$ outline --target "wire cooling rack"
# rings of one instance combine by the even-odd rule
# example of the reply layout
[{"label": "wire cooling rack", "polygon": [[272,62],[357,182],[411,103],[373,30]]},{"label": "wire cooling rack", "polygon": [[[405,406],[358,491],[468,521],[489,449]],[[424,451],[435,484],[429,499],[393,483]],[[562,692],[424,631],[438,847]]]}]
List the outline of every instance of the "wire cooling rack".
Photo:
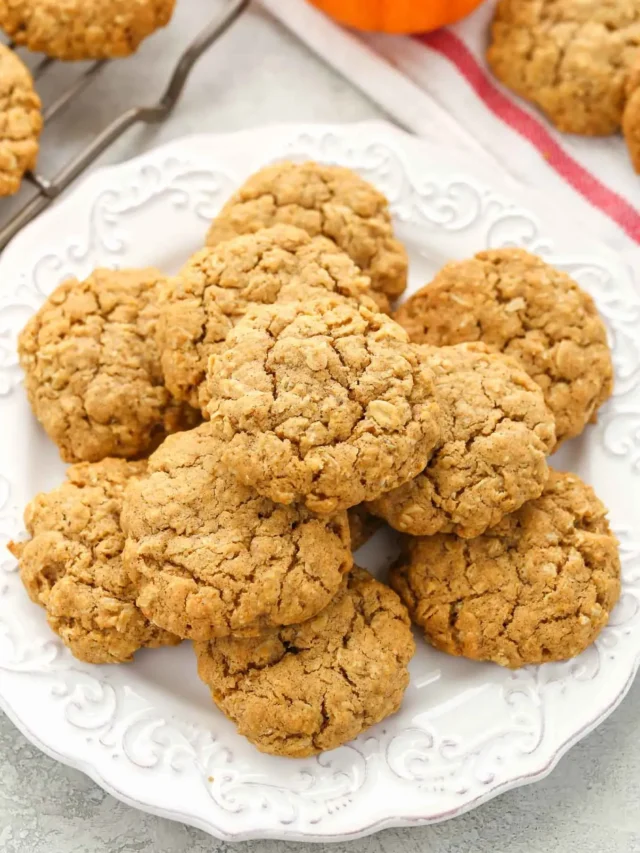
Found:
[{"label": "wire cooling rack", "polygon": [[[199,58],[236,20],[249,4],[249,0],[228,0],[222,11],[206,26],[183,52],[174,68],[164,93],[155,104],[130,108],[115,119],[86,147],[72,158],[54,177],[48,178],[37,171],[26,173],[25,180],[36,187],[37,193],[5,224],[0,227],[0,250],[4,248],[13,236],[49,205],[109,146],[129,128],[138,122],[150,124],[161,122],[169,115],[177,102],[193,67]],[[94,62],[61,94],[42,112],[45,126],[78,94],[89,85],[98,72],[110,60],[100,60]],[[34,80],[41,78],[55,61],[48,57],[41,60],[32,71]]]}]

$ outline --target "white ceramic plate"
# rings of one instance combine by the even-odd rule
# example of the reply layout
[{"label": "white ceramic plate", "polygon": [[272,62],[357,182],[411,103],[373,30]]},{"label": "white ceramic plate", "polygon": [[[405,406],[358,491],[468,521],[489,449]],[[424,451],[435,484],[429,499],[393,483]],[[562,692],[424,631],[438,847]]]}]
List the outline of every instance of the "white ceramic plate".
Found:
[{"label": "white ceramic plate", "polygon": [[[71,274],[83,278],[95,265],[122,266],[156,265],[173,272],[202,244],[207,224],[233,187],[259,166],[274,159],[310,157],[351,166],[386,192],[411,261],[411,292],[448,259],[469,256],[481,248],[517,244],[541,254],[576,277],[591,292],[607,322],[614,348],[617,382],[615,398],[603,409],[599,424],[565,447],[555,464],[579,473],[611,508],[611,520],[621,542],[624,579],[622,600],[598,642],[575,661],[514,672],[448,657],[429,648],[420,640],[411,668],[412,680],[400,712],[348,745],[307,761],[281,759],[260,755],[211,704],[207,689],[198,681],[191,646],[139,653],[131,665],[92,667],[75,661],[48,630],[42,610],[31,604],[21,588],[14,561],[0,553],[0,705],[29,739],[50,755],[87,773],[109,792],[134,806],[193,824],[223,838],[276,837],[310,840],[350,838],[388,826],[434,822],[458,814],[502,791],[546,775],[569,746],[596,726],[624,696],[639,663],[640,635],[640,301],[631,274],[613,254],[568,224],[563,212],[529,208],[530,202],[500,191],[501,179],[470,163],[462,164],[381,123],[346,126],[275,127],[225,136],[202,136],[178,141],[121,165],[98,171],[18,236],[0,260],[0,539],[21,535],[23,505],[37,492],[60,483],[64,466],[29,412],[15,355],[16,333],[55,285]],[[393,556],[393,538],[383,533],[361,551],[360,562],[382,572]]]}]

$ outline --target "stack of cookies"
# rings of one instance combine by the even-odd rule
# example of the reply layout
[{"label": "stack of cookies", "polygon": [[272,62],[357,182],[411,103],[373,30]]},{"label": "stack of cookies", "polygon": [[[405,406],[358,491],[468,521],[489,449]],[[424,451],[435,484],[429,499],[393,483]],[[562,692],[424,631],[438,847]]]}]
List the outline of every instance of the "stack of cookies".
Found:
[{"label": "stack of cookies", "polygon": [[[414,651],[410,616],[434,646],[452,654],[514,666],[572,657],[594,640],[619,595],[619,554],[601,502],[576,476],[551,472],[546,459],[561,442],[580,434],[612,391],[612,368],[605,330],[590,298],[569,277],[521,250],[487,251],[466,262],[450,264],[390,317],[392,302],[406,289],[407,255],[393,234],[386,198],[348,169],[286,162],[260,170],[230,199],[208,231],[207,244],[171,279],[154,270],[96,271],[85,282],[65,281],[23,330],[18,347],[32,409],[71,466],[64,485],[31,501],[24,516],[31,540],[12,544],[27,591],[73,654],[89,663],[127,662],[139,648],[193,641],[199,673],[220,709],[262,751],[299,758],[338,746],[398,709],[409,680],[407,665]],[[354,564],[352,554],[384,520],[403,534],[402,552],[390,574],[391,589]]]}]

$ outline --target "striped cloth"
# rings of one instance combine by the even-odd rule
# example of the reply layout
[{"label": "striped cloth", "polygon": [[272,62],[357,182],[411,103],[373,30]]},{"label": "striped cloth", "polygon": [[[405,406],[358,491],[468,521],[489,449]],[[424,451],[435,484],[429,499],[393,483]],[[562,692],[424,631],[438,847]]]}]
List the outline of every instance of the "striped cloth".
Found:
[{"label": "striped cloth", "polygon": [[514,180],[535,191],[543,203],[552,203],[555,213],[560,209],[622,255],[631,264],[640,264],[640,177],[633,172],[622,137],[589,138],[566,135],[557,132],[542,114],[503,87],[489,72],[484,57],[494,0],[487,0],[477,11],[458,25],[432,33],[411,37],[351,33],[336,25],[303,0],[260,0],[265,7],[301,38],[310,48],[354,83],[404,127],[437,143],[489,158]]}]

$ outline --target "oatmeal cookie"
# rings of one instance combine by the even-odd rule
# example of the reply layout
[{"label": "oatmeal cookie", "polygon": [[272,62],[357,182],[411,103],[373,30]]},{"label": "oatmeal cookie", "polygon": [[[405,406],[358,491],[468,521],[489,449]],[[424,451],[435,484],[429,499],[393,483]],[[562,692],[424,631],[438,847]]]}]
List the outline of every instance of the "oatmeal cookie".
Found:
[{"label": "oatmeal cookie", "polygon": [[238,234],[251,233],[279,222],[298,226],[313,236],[321,234],[335,242],[371,280],[373,290],[383,296],[380,306],[383,311],[387,301],[400,295],[406,289],[408,260],[404,248],[394,236],[387,198],[350,169],[310,162],[300,164],[285,162],[267,166],[250,177],[225,205],[210,227],[206,241],[211,247]]},{"label": "oatmeal cookie", "polygon": [[109,458],[97,463],[80,463],[68,469],[66,482],[50,492],[38,494],[25,509],[25,525],[32,538],[26,542],[10,542],[10,550],[19,559],[21,578],[31,600],[45,608],[49,625],[78,659],[91,663],[112,663],[130,661],[138,648],[177,644],[180,639],[149,623],[135,604],[136,591],[123,567],[122,554],[124,539],[119,523],[124,490],[127,482],[144,474],[146,463]]},{"label": "oatmeal cookie", "polygon": [[404,552],[391,572],[391,583],[407,605],[413,620],[423,629],[429,642],[442,651],[478,660],[488,660],[510,668],[572,658],[590,645],[605,625],[620,593],[620,565],[617,542],[609,527],[605,508],[591,489],[576,476],[552,471],[542,494],[478,538],[467,540],[444,534],[422,538],[405,537]]},{"label": "oatmeal cookie", "polygon": [[334,292],[358,302],[371,293],[369,280],[333,242],[321,236],[311,238],[304,230],[286,225],[278,225],[271,228],[233,238],[214,247],[201,250],[190,259],[178,276],[169,283],[158,331],[158,339],[166,384],[174,395],[196,407],[204,408],[207,402],[205,376],[209,356],[220,351],[228,332],[250,307]]},{"label": "oatmeal cookie", "polygon": [[304,757],[338,747],[397,710],[409,681],[407,666],[415,650],[407,612],[394,592],[374,579],[362,569],[355,568],[329,606],[312,619],[252,640],[232,638],[195,644],[200,678],[209,686],[213,699],[223,713],[237,725],[238,731],[263,752],[290,757]]},{"label": "oatmeal cookie", "polygon": [[19,190],[24,172],[35,168],[39,149],[38,141],[42,126],[41,102],[33,87],[33,81],[29,71],[17,55],[5,45],[0,45],[0,196],[12,195]]},{"label": "oatmeal cookie", "polygon": [[281,503],[304,502],[313,512],[328,513],[373,499],[417,475],[425,465],[439,437],[439,409],[435,398],[432,371],[420,362],[416,348],[408,342],[406,332],[387,316],[334,296],[320,300],[267,306],[246,314],[228,336],[224,351],[210,360],[208,380],[210,399],[208,410],[216,436],[226,444],[222,462],[245,484]]},{"label": "oatmeal cookie", "polygon": [[491,350],[515,357],[543,390],[546,402],[555,418],[558,444],[580,433],[611,394],[613,386],[613,370],[605,327],[591,298],[566,274],[550,266],[537,257],[519,249],[503,249],[481,252],[471,259],[446,265],[433,280],[404,303],[395,314],[396,320],[407,329],[412,341],[439,346],[478,341],[484,342]]},{"label": "oatmeal cookie", "polygon": [[548,475],[546,456],[552,452],[556,442],[554,418],[545,404],[542,391],[515,360],[500,354],[491,354],[483,344],[462,344],[452,347],[434,348],[424,347],[424,357],[435,373],[437,391],[442,413],[442,437],[439,447],[423,471],[411,481],[383,495],[367,506],[397,530],[415,535],[430,535],[440,532],[453,532],[466,538],[478,536],[527,501],[541,494]]},{"label": "oatmeal cookie", "polygon": [[589,135],[610,135],[620,129],[626,97],[625,90],[629,73],[639,53],[640,35],[640,0],[521,0],[502,0],[498,3],[492,28],[492,42],[488,50],[488,61],[494,73],[505,85],[540,108],[561,131]]},{"label": "oatmeal cookie", "polygon": [[381,526],[382,522],[368,511],[365,505],[362,504],[349,508],[348,515],[351,543],[351,548],[354,553],[360,548],[374,535]]},{"label": "oatmeal cookie", "polygon": [[123,560],[139,590],[137,605],[156,624],[183,637],[200,640],[230,635],[254,636],[267,629],[308,619],[328,605],[352,563],[347,515],[343,512],[320,519],[301,506],[280,506],[241,485],[220,465],[221,444],[212,437],[209,423],[168,438],[149,459],[148,477],[132,483],[126,494],[121,523],[128,538]]},{"label": "oatmeal cookie", "polygon": [[626,92],[627,98],[622,121],[622,129],[633,166],[636,172],[640,173],[640,50],[638,59],[627,80]]},{"label": "oatmeal cookie", "polygon": [[103,59],[127,56],[136,51],[141,41],[158,29],[166,25],[172,17],[175,0],[0,0],[0,27],[19,45],[24,45],[30,50],[44,53],[54,58],[64,60]]},{"label": "oatmeal cookie", "polygon": [[163,434],[194,424],[199,416],[186,405],[175,401],[164,386],[155,336],[159,312],[158,300],[163,281],[161,274],[155,269],[117,270],[97,269],[83,282],[73,279],[61,283],[26,325],[19,338],[18,352],[25,375],[25,385],[33,411],[47,433],[57,445],[64,461],[97,461],[108,456],[133,457],[146,452]]}]

